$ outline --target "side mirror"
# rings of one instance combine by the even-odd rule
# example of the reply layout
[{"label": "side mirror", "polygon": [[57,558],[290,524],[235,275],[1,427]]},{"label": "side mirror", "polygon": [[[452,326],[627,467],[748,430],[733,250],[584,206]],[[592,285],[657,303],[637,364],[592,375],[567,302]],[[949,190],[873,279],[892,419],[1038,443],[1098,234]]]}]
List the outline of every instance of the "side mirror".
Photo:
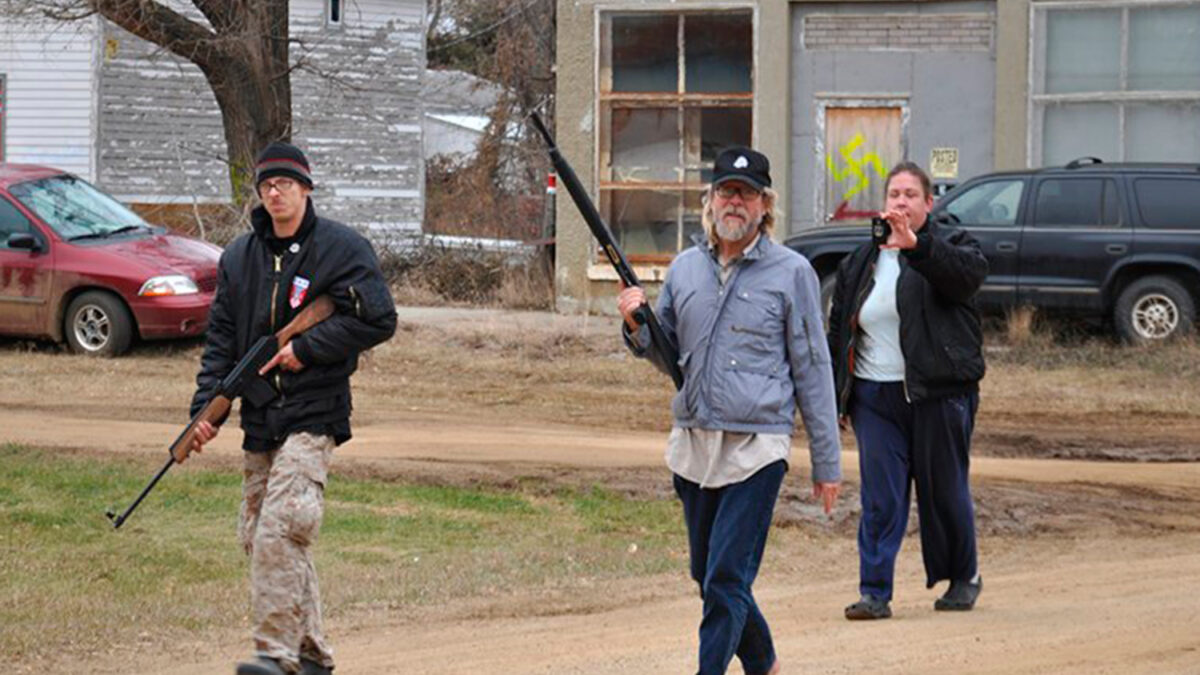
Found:
[{"label": "side mirror", "polygon": [[41,250],[42,246],[36,237],[29,233],[26,232],[22,233],[14,233],[10,234],[6,242],[8,248],[18,250],[27,250],[35,253]]}]

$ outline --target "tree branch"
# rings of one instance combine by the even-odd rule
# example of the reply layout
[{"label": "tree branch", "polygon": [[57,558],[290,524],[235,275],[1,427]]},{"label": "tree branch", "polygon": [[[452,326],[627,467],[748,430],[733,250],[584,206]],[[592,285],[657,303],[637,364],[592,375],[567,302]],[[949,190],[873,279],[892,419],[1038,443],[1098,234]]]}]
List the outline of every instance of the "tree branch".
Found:
[{"label": "tree branch", "polygon": [[152,0],[87,0],[89,6],[123,29],[194,63],[204,69],[220,51],[217,33]]}]

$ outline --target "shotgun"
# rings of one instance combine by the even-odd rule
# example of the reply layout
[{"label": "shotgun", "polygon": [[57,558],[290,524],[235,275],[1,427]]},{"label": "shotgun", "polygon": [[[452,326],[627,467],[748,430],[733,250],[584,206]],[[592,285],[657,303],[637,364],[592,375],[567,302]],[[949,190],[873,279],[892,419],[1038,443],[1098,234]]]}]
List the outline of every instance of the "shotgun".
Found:
[{"label": "shotgun", "polygon": [[[537,112],[531,114],[532,124],[546,142],[553,166],[592,233],[622,282],[628,287],[641,285],[635,273],[570,165],[560,152]],[[646,303],[634,311],[634,319],[638,324],[647,326],[650,335],[651,347],[658,352],[677,390],[682,388],[684,377],[678,365],[678,354],[676,346],[670,341],[661,327],[651,307]]]},{"label": "shotgun", "polygon": [[218,385],[211,398],[170,446],[168,460],[126,510],[118,516],[111,509],[104,514],[112,521],[114,529],[119,528],[173,465],[185,461],[190,454],[200,422],[205,421],[216,426],[226,418],[235,399],[242,396],[257,406],[266,405],[276,394],[275,390],[258,375],[258,371],[271,360],[277,352],[296,336],[332,315],[335,306],[330,296],[324,295],[315,299],[277,333],[259,338]]}]

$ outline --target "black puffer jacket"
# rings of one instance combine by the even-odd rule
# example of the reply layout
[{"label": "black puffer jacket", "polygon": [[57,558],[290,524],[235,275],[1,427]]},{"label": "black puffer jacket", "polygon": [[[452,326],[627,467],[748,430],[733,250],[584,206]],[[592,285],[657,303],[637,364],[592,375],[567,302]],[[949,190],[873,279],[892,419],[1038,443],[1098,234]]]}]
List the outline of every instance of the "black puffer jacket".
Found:
[{"label": "black puffer jacket", "polygon": [[278,445],[288,434],[299,431],[319,431],[333,434],[338,444],[348,439],[351,405],[349,377],[356,370],[359,353],[393,336],[397,321],[394,304],[371,244],[351,227],[316,216],[310,199],[302,225],[294,237],[282,242],[275,237],[270,217],[260,205],[252,215],[253,231],[236,239],[223,253],[219,265],[217,290],[210,311],[208,333],[191,409],[193,417],[211,397],[215,388],[259,337],[275,333],[316,297],[327,294],[334,300],[336,313],[293,340],[294,354],[306,367],[296,374],[276,368],[267,377],[279,395],[261,409],[242,398],[240,412],[246,450],[268,450]]},{"label": "black puffer jacket", "polygon": [[[917,248],[905,251],[899,256],[900,266],[896,299],[900,322],[900,345],[905,361],[905,387],[910,400],[915,401],[976,391],[985,371],[980,318],[973,299],[988,274],[988,264],[977,241],[966,231],[955,226],[953,222],[930,219],[917,235]],[[858,337],[858,315],[873,285],[873,271],[880,250],[868,242],[848,255],[839,266],[829,322],[829,345],[833,360],[839,414],[847,414],[853,387],[854,351]]]}]

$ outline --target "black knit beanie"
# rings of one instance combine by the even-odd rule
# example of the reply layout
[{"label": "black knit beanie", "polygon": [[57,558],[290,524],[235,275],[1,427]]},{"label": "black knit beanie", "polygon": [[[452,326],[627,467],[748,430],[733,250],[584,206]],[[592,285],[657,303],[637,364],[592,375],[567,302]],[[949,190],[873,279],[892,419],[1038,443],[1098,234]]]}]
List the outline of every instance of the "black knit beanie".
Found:
[{"label": "black knit beanie", "polygon": [[263,181],[274,176],[286,176],[294,179],[312,190],[313,186],[309,164],[306,157],[300,149],[292,145],[281,142],[272,142],[259,155],[256,160],[255,173],[255,182],[256,188]]}]

